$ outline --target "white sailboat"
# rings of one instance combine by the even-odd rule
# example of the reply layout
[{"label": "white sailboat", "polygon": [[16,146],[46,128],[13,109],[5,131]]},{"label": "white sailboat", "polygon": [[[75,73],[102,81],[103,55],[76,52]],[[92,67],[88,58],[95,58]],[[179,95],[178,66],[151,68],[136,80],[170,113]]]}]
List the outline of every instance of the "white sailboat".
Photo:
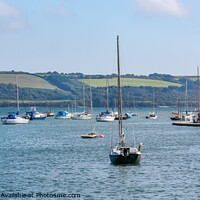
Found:
[{"label": "white sailboat", "polygon": [[[148,116],[146,116],[146,119],[157,119],[157,116],[155,112],[153,111],[154,112],[150,112]],[[153,110],[157,110],[156,109],[154,106],[154,100],[155,96],[154,98],[155,94],[154,87],[153,89]]]},{"label": "white sailboat", "polygon": [[73,113],[72,117],[71,118],[71,119],[76,120],[87,120],[91,119],[91,114],[89,114],[89,113],[85,111],[85,87],[83,84],[83,99],[84,111],[80,113]]},{"label": "white sailboat", "polygon": [[17,112],[13,114],[10,114],[6,117],[2,117],[1,120],[3,124],[14,124],[12,125],[19,124],[27,124],[29,121],[29,119],[24,118],[20,116],[19,115],[19,96],[18,81],[18,76],[16,76],[17,94]]},{"label": "white sailboat", "polygon": [[96,138],[98,135],[96,131],[95,132],[95,127],[93,113],[92,97],[92,90],[90,85],[90,99],[91,113],[92,121],[91,119],[92,131],[88,133],[85,135],[81,135],[81,137],[85,139],[88,138]]},{"label": "white sailboat", "polygon": [[102,112],[96,116],[96,121],[99,122],[113,122],[115,120],[115,116],[113,112],[108,111],[108,96],[109,98],[108,91],[108,77],[106,82],[107,92],[107,108],[106,112]]},{"label": "white sailboat", "polygon": [[54,117],[55,113],[54,114],[51,110],[52,105],[51,107],[52,102],[51,104],[51,98],[50,101],[50,111],[45,111],[44,114],[46,114],[47,117]]},{"label": "white sailboat", "polygon": [[141,142],[139,148],[127,146],[125,144],[125,133],[123,129],[122,116],[122,108],[121,101],[122,103],[121,94],[120,75],[120,71],[119,52],[119,36],[117,36],[117,52],[118,76],[118,101],[119,125],[118,124],[119,130],[119,142],[113,147],[111,147],[111,151],[109,156],[112,164],[137,164],[141,161],[142,157],[141,151],[142,149],[142,144]]}]

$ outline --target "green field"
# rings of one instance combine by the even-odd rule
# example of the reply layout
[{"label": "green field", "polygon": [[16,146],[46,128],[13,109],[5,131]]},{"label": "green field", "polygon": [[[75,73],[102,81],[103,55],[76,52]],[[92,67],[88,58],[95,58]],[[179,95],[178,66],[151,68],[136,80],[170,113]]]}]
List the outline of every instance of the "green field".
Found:
[{"label": "green field", "polygon": [[[180,87],[183,85],[179,84],[165,81],[155,80],[147,79],[129,78],[121,78],[121,86],[131,86],[138,87],[142,86],[146,87],[150,86],[151,87],[161,87],[176,86]],[[82,79],[78,80],[86,84],[87,85],[91,85],[93,87],[106,87],[106,79]],[[117,86],[117,78],[113,78],[108,80],[109,84],[109,86]]]},{"label": "green field", "polygon": [[[50,104],[50,101],[48,100],[22,100],[24,101],[20,100],[19,101],[20,104],[29,103],[34,105],[36,103],[45,103]],[[67,102],[67,103],[72,101],[74,100],[64,99],[62,100],[52,100],[51,102],[52,104],[59,103]],[[0,99],[0,103],[5,103],[3,102],[10,103],[16,103],[16,100],[10,100],[4,99]]]},{"label": "green field", "polygon": [[[24,74],[18,74],[18,81],[19,87],[24,88],[31,88],[46,89],[50,89],[55,90],[53,89],[58,89],[58,88],[52,85],[45,80],[36,76],[32,75]],[[0,74],[0,83],[6,84],[13,83],[11,84],[16,84],[16,74]]]}]

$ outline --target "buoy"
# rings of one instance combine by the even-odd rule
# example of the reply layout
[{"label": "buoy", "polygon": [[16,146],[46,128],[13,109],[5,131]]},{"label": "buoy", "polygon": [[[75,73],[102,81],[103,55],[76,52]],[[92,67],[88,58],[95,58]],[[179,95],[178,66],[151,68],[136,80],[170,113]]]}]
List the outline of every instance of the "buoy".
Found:
[{"label": "buoy", "polygon": [[141,161],[143,158],[141,154],[141,156]]},{"label": "buoy", "polygon": [[100,135],[100,138],[104,138],[104,135]]}]

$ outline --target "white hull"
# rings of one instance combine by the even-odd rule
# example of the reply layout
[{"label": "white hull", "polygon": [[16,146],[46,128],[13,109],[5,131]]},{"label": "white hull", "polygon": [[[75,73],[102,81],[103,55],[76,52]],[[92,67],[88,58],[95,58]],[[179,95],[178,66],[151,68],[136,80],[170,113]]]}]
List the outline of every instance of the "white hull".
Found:
[{"label": "white hull", "polygon": [[55,119],[70,119],[71,117],[71,115],[67,116],[56,116]]},{"label": "white hull", "polygon": [[76,120],[87,120],[91,119],[91,116],[81,116],[79,117],[71,117],[71,119]]},{"label": "white hull", "polygon": [[76,114],[72,116],[71,119],[76,120],[87,120],[91,119],[92,115],[91,117],[91,114]]},{"label": "white hull", "polygon": [[20,117],[15,118],[17,119],[2,119],[2,123],[5,124],[14,124],[12,125],[17,124],[27,124],[29,121],[29,119],[25,119]]},{"label": "white hull", "polygon": [[107,116],[97,116],[96,119],[97,122],[113,122],[115,119],[115,117]]}]

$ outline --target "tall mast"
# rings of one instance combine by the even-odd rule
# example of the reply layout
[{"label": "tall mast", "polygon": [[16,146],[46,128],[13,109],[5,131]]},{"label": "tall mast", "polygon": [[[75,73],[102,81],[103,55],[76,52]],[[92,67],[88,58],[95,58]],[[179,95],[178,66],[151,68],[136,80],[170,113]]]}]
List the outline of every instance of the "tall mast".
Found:
[{"label": "tall mast", "polygon": [[50,114],[51,112],[51,97],[50,99]]},{"label": "tall mast", "polygon": [[18,76],[16,76],[17,90],[17,112],[19,115],[19,96],[18,83]]},{"label": "tall mast", "polygon": [[178,94],[178,114],[179,116],[180,106],[180,96]]},{"label": "tall mast", "polygon": [[119,125],[119,137],[121,137],[122,132],[122,128],[121,115],[122,117],[121,112],[121,93],[120,78],[120,66],[119,51],[119,36],[117,36],[117,57],[118,73],[118,109]]},{"label": "tall mast", "polygon": [[108,110],[108,75],[107,77],[106,85],[107,89],[107,112]]},{"label": "tall mast", "polygon": [[197,112],[199,112],[199,66],[197,66],[197,80],[198,84],[197,93]]},{"label": "tall mast", "polygon": [[93,106],[92,97],[92,93],[91,80],[91,76],[90,79],[90,100],[91,112],[92,122],[91,120],[93,128],[93,133],[95,130],[94,122],[93,113]]},{"label": "tall mast", "polygon": [[153,86],[153,111],[155,109],[155,105],[154,107],[155,101],[154,103],[155,99],[155,90]]},{"label": "tall mast", "polygon": [[185,105],[186,113],[187,115],[188,107],[188,103],[187,90],[187,76],[186,78],[186,87],[185,100]]},{"label": "tall mast", "polygon": [[83,85],[83,101],[84,111],[85,113],[85,85]]}]

